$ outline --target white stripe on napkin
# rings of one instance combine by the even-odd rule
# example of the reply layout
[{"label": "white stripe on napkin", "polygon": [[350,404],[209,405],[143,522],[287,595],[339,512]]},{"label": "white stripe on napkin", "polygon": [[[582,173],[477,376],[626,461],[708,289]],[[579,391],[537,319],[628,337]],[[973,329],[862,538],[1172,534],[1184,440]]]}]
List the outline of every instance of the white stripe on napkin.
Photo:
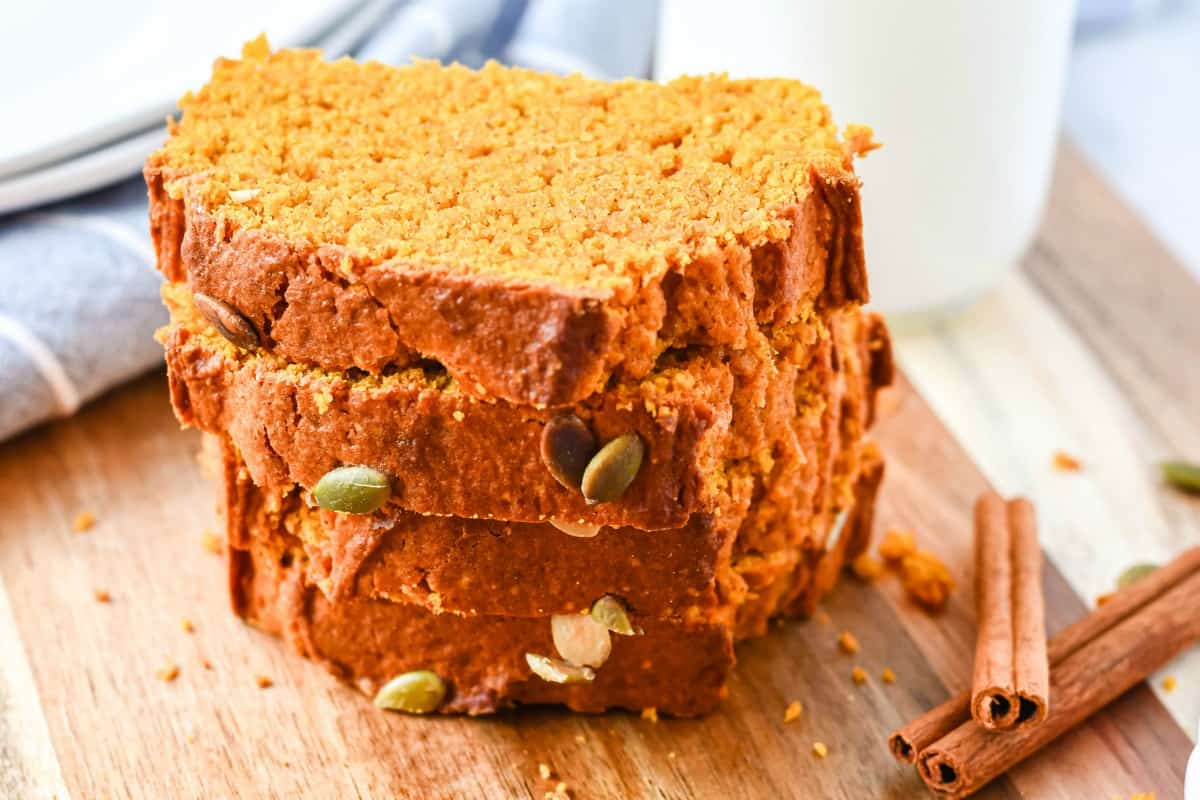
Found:
[{"label": "white stripe on napkin", "polygon": [[73,414],[79,407],[81,402],[78,390],[54,352],[18,320],[0,312],[0,338],[6,339],[27,356],[51,388],[57,401],[60,413],[65,416]]}]

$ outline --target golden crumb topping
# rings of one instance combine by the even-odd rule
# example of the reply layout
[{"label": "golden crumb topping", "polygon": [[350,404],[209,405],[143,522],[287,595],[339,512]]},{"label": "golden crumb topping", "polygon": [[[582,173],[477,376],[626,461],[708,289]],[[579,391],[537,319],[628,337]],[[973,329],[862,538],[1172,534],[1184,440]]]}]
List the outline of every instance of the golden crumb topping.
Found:
[{"label": "golden crumb topping", "polygon": [[485,274],[509,281],[566,283],[605,293],[622,293],[715,247],[737,243],[749,247],[786,238],[790,226],[781,213],[811,193],[814,179],[854,181],[850,158],[870,148],[869,131],[857,125],[844,145],[817,90],[792,79],[734,80],[722,75],[681,78],[666,85],[630,79],[609,84],[575,75],[564,78],[490,63],[478,71],[422,61],[398,69],[378,62],[324,61],[318,50],[270,50],[261,39],[247,44],[241,60],[217,60],[209,85],[181,100],[183,115],[147,166],[164,174],[170,194],[201,206],[235,227],[259,229],[298,242],[342,247],[344,269],[393,260],[396,268],[435,268],[465,275]]}]

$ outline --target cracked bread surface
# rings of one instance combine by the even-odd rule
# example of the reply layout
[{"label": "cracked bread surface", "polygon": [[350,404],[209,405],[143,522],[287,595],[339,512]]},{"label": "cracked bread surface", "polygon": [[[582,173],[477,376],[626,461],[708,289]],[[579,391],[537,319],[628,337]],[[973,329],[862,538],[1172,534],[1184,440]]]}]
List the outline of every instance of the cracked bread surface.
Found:
[{"label": "cracked bread surface", "polygon": [[[760,352],[726,353],[716,348],[687,351],[662,362],[658,371],[637,382],[618,386],[569,409],[586,421],[601,441],[635,430],[646,444],[647,456],[637,477],[619,502],[588,505],[580,493],[561,486],[541,463],[538,445],[545,422],[560,412],[479,400],[458,390],[451,378],[416,369],[383,376],[351,375],[304,368],[262,353],[249,353],[226,342],[191,309],[177,287],[167,287],[174,323],[164,331],[173,403],[181,422],[230,437],[258,485],[284,491],[296,483],[310,489],[326,472],[342,464],[366,464],[393,478],[392,504],[408,511],[524,522],[557,521],[654,529],[680,527],[694,513],[714,512],[739,476],[735,464],[746,460],[768,474],[779,457],[805,458],[790,425],[797,409],[796,377],[831,360],[828,327],[820,321],[791,328],[776,337],[777,353],[764,339]],[[852,310],[838,314],[838,321],[864,336],[872,320]]]},{"label": "cracked bread surface", "polygon": [[690,621],[637,616],[642,635],[614,637],[611,654],[590,682],[566,685],[548,682],[532,674],[525,660],[525,653],[554,654],[550,618],[437,612],[419,605],[357,594],[331,602],[308,574],[309,561],[303,545],[283,530],[253,527],[241,545],[229,549],[229,583],[233,610],[249,622],[284,639],[291,647],[369,696],[395,676],[416,669],[434,670],[449,687],[438,713],[483,714],[521,705],[562,704],[575,711],[598,712],[611,708],[640,709],[651,707],[666,715],[693,716],[712,711],[728,694],[728,683],[735,662],[733,646],[738,637],[761,633],[768,618],[779,612],[781,599],[791,597],[812,605],[829,589],[842,564],[865,546],[883,464],[869,445],[862,460],[863,470],[851,485],[840,541],[772,584],[773,591],[746,596],[742,604],[755,626],[703,618]]},{"label": "cracked bread surface", "polygon": [[665,86],[640,80],[608,83],[550,76],[491,64],[478,71],[421,62],[404,68],[321,59],[317,51],[269,51],[262,42],[249,44],[241,60],[218,60],[208,86],[182,100],[183,117],[145,166],[159,267],[167,276],[233,305],[254,325],[264,346],[300,363],[376,373],[423,358],[436,359],[473,391],[535,405],[575,402],[602,387],[611,375],[625,380],[646,375],[663,349],[694,344],[742,345],[756,325],[787,323],[802,313],[866,301],[857,184],[851,157],[872,147],[859,128],[841,140],[816,90],[792,80],[736,81],[720,76],[681,79]]},{"label": "cracked bread surface", "polygon": [[[272,51],[260,37],[236,60],[217,60],[208,85],[181,100],[183,115],[145,166],[153,241],[173,322],[163,330],[173,405],[180,420],[221,437],[231,599],[235,611],[367,693],[411,669],[432,669],[450,687],[439,712],[485,713],[518,704],[561,703],[579,711],[653,707],[682,717],[709,711],[726,695],[736,640],[762,634],[773,615],[807,612],[866,541],[883,461],[866,437],[878,388],[891,380],[890,350],[881,320],[858,309],[868,299],[854,158],[874,148],[869,129],[851,125],[840,137],[816,90],[794,80],[731,80],[725,76],[606,83],[489,65],[479,70],[421,62],[405,67],[323,60],[317,51]],[[593,683],[564,686],[533,676],[524,654],[554,654],[550,615],[586,609],[600,595],[615,595],[645,635],[618,638]],[[585,503],[569,451],[540,448],[560,431],[574,437],[588,468],[627,469],[614,496],[603,486]],[[317,481],[342,466],[363,467],[378,503],[315,502]],[[568,536],[569,527],[604,528],[592,539]]]},{"label": "cracked bread surface", "polygon": [[[822,553],[839,543],[825,540],[840,510],[852,505],[859,476],[873,472],[878,453],[864,441],[873,414],[880,372],[872,369],[873,318],[848,313],[831,322],[832,334],[823,343],[824,356],[802,373],[809,380],[818,372],[827,376],[818,395],[812,396],[811,380],[797,381],[798,405],[820,410],[793,416],[789,434],[776,443],[780,453],[769,473],[746,472],[717,513],[695,514],[684,527],[646,532],[630,527],[601,529],[593,538],[574,538],[546,523],[522,523],[419,514],[391,509],[371,515],[343,514],[314,507],[300,488],[271,493],[255,485],[231,442],[220,442],[228,539],[234,546],[247,547],[253,531],[282,531],[303,546],[308,576],[332,602],[354,595],[400,600],[450,612],[532,616],[581,611],[606,593],[621,597],[635,614],[665,618],[728,621],[736,615],[738,636],[760,634],[768,612],[788,602],[787,593],[794,586],[799,592]],[[762,594],[774,598],[766,605],[752,601]],[[831,370],[836,340],[838,372]]]}]

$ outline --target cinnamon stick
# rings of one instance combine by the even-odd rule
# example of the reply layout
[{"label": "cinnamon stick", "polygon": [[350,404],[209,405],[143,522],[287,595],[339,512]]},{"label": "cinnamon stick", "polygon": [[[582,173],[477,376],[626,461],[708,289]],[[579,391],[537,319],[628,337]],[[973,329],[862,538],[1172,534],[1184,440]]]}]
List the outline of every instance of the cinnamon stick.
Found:
[{"label": "cinnamon stick", "polygon": [[1054,708],[1041,725],[1028,727],[999,736],[968,720],[924,750],[918,758],[919,773],[929,788],[939,794],[958,798],[972,794],[1120,696],[1200,638],[1200,572],[1170,588],[1057,663],[1051,675],[1050,688],[1055,698]]},{"label": "cinnamon stick", "polygon": [[915,764],[920,754],[928,747],[952,731],[965,721],[970,719],[971,692],[968,690],[960,693],[893,732],[888,739],[888,747],[894,758],[903,763]]},{"label": "cinnamon stick", "polygon": [[[1200,575],[1200,546],[1186,551],[1171,562],[1112,596],[1108,602],[1066,628],[1051,640],[1048,646],[1048,659],[1053,671],[1065,658],[1081,649],[1106,631],[1115,627],[1152,603],[1165,593],[1195,575]],[[914,764],[921,753],[970,718],[970,691],[965,691],[953,697],[897,730],[889,738],[889,749],[899,761]]]},{"label": "cinnamon stick", "polygon": [[977,604],[977,638],[970,712],[977,723],[990,730],[1006,731],[1041,723],[1048,709],[1049,669],[1046,646],[1041,571],[1041,553],[1036,534],[1036,517],[1032,504],[1020,497],[1007,503],[992,491],[981,496],[975,507]]}]

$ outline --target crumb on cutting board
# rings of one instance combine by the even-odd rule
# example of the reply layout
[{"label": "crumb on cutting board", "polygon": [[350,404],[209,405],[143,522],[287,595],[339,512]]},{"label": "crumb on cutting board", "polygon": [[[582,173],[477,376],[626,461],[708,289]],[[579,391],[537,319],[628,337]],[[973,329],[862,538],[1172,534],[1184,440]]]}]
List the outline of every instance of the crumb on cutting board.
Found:
[{"label": "crumb on cutting board", "polygon": [[913,532],[899,529],[888,529],[877,548],[880,557],[894,566],[900,562],[906,557],[916,552],[915,534]]},{"label": "crumb on cutting board", "polygon": [[955,583],[944,563],[935,555],[926,551],[918,551],[905,557],[901,563],[903,586],[910,597],[927,610],[936,611],[944,607],[951,593],[955,587]]},{"label": "crumb on cutting board", "polygon": [[1082,463],[1075,457],[1063,451],[1059,450],[1054,453],[1052,461],[1054,468],[1060,471],[1069,472],[1076,472],[1082,470]]},{"label": "crumb on cutting board", "polygon": [[803,707],[800,701],[791,701],[784,710],[783,720],[785,724],[793,722],[799,719],[803,712]]},{"label": "crumb on cutting board", "polygon": [[202,533],[201,540],[202,545],[206,551],[215,554],[221,554],[223,550],[223,540],[211,530],[206,530]]},{"label": "crumb on cutting board", "polygon": [[72,528],[75,533],[82,533],[88,531],[96,524],[96,518],[94,514],[85,510],[75,515],[72,521]]},{"label": "crumb on cutting board", "polygon": [[862,553],[851,562],[851,570],[855,576],[861,580],[868,581],[873,581],[882,575],[885,569],[883,563],[869,553]]}]

